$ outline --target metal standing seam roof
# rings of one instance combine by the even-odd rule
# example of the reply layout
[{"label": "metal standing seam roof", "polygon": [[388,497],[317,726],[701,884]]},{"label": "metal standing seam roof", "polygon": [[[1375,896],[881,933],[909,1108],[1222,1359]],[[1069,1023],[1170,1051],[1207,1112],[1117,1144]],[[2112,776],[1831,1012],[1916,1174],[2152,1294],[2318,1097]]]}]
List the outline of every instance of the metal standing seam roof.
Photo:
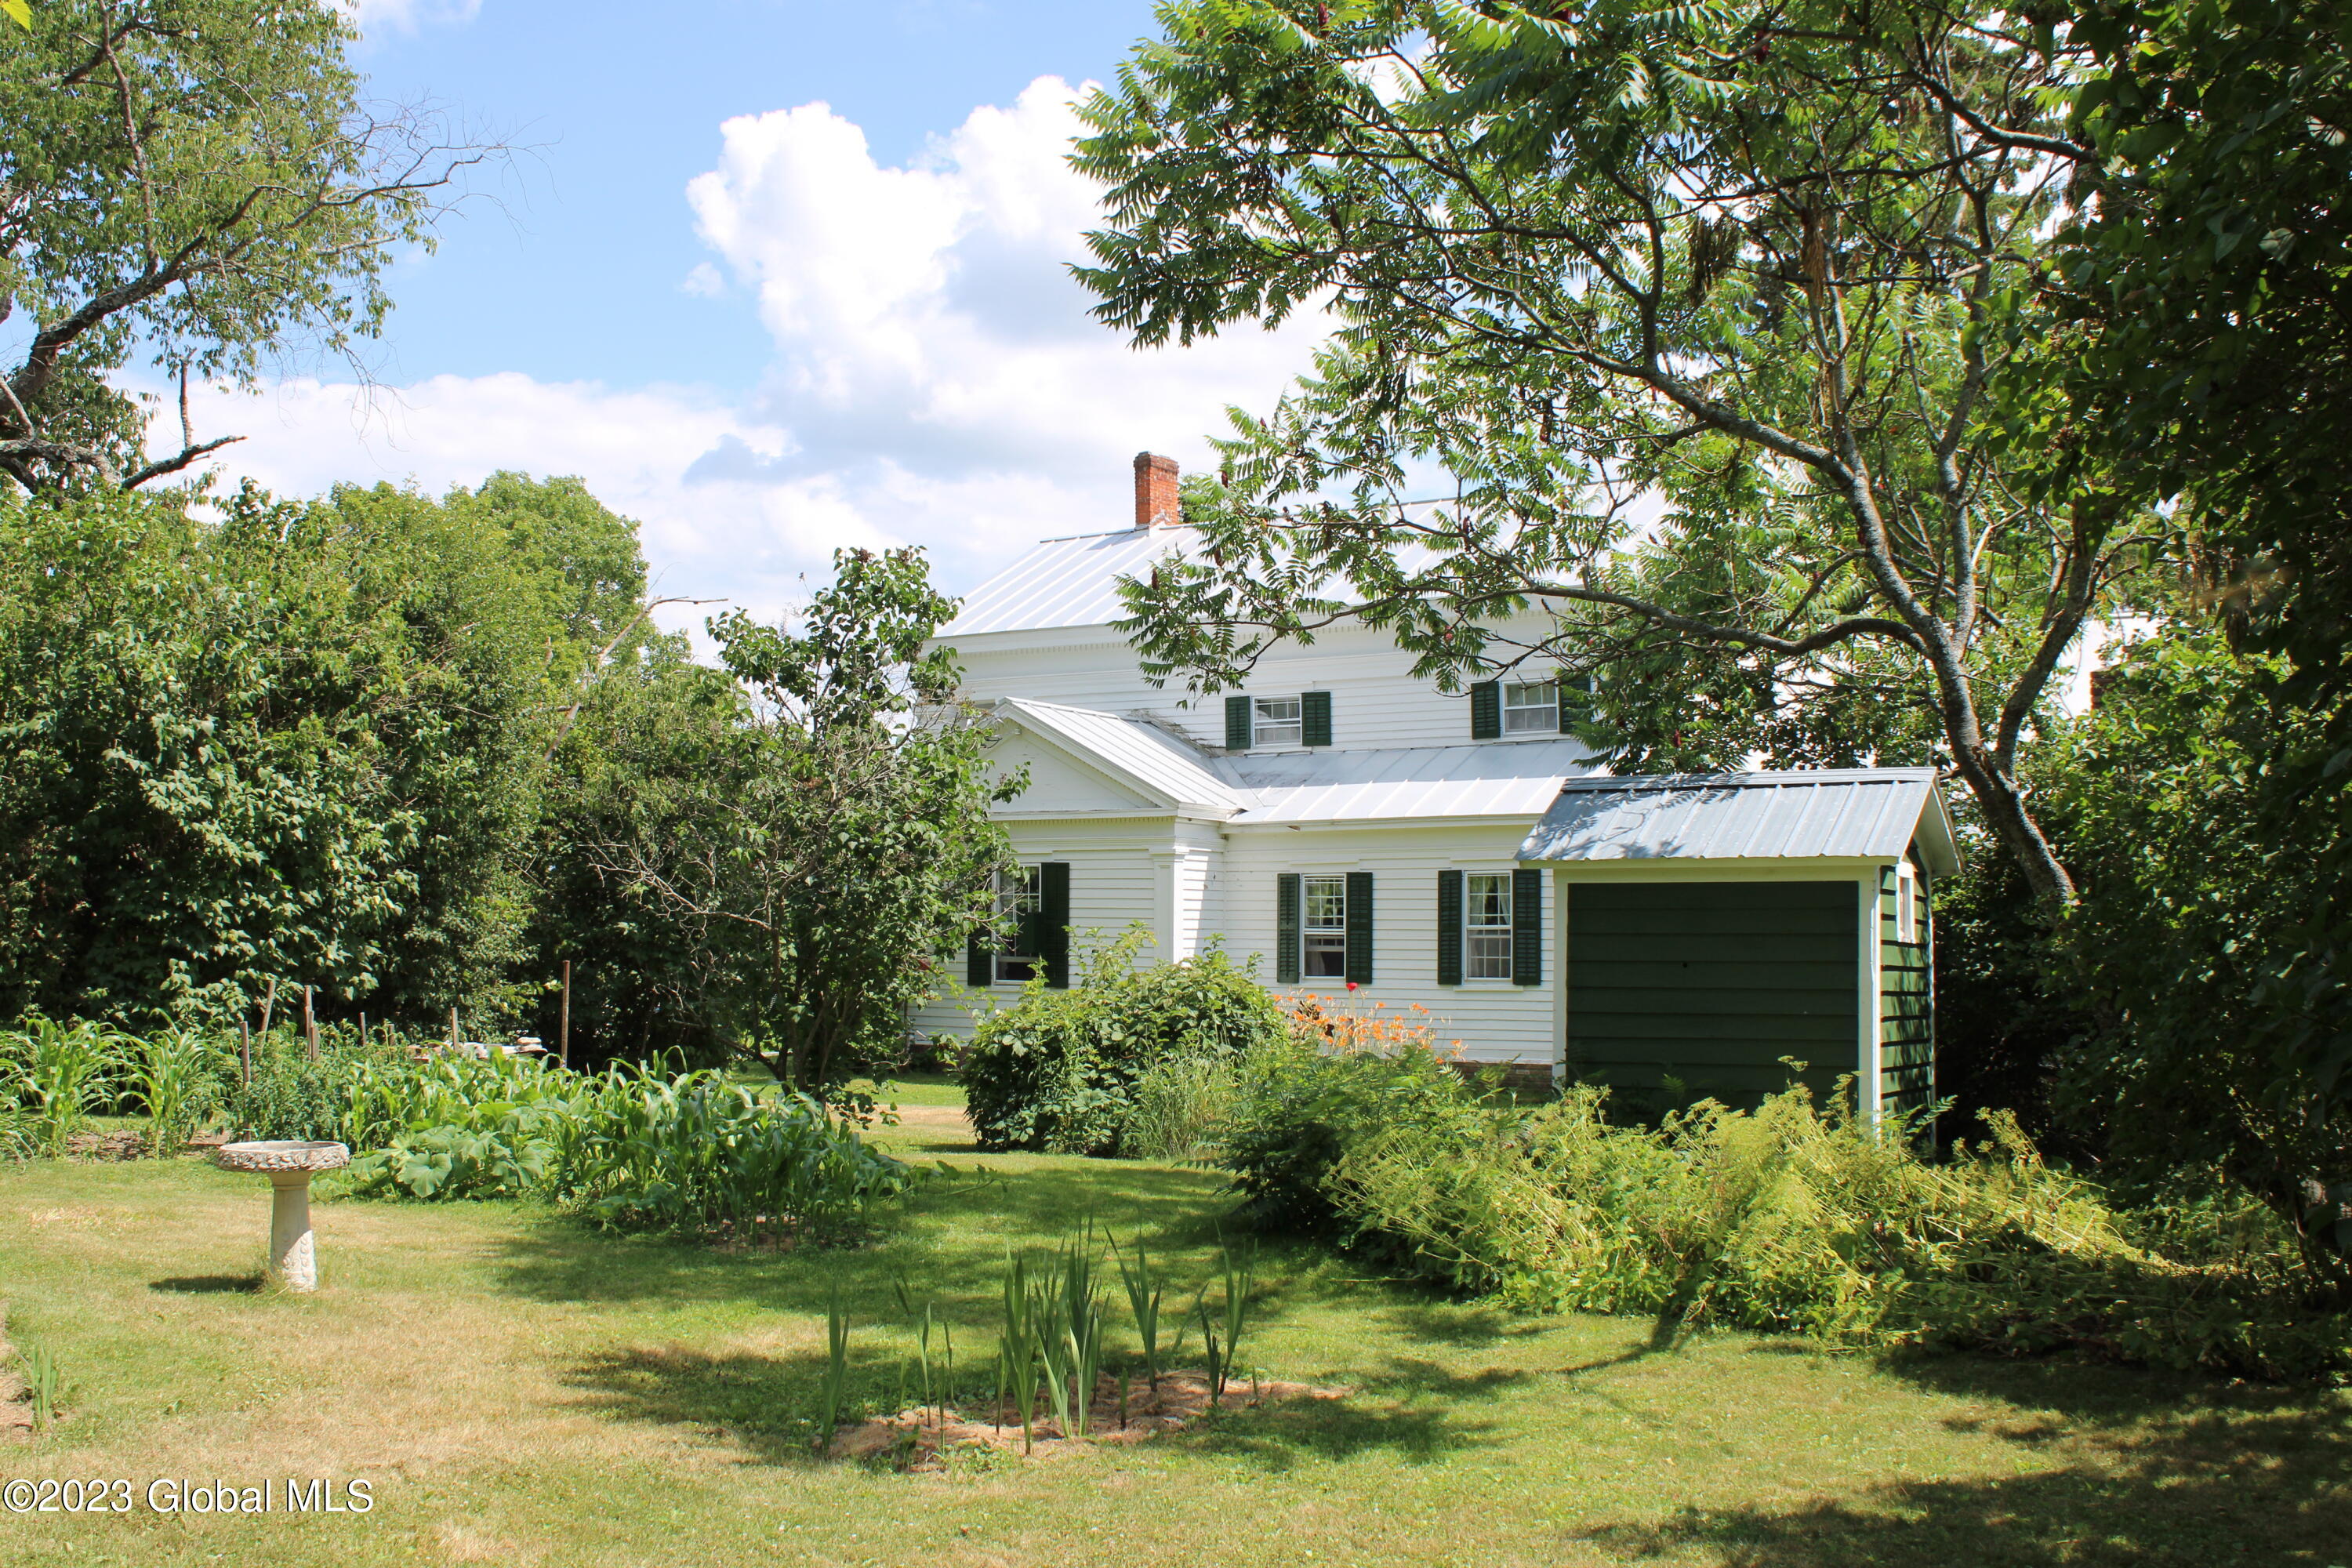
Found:
[{"label": "metal standing seam roof", "polygon": [[1671,775],[1570,779],[1517,853],[1523,861],[1685,860],[1811,858],[1899,859],[1916,837],[1933,872],[1946,875],[1958,868],[1949,825],[1933,768],[1799,771],[1710,775]]},{"label": "metal standing seam roof", "polygon": [[1213,755],[1150,722],[1097,710],[1024,699],[1003,699],[997,710],[1171,806],[1223,814],[1236,825],[1292,824],[1475,816],[1537,818],[1557,796],[1563,779],[1598,765],[1582,745],[1569,740],[1467,746]]},{"label": "metal standing seam roof", "polygon": [[[964,597],[958,616],[934,635],[933,642],[951,644],[957,637],[999,633],[1106,626],[1130,615],[1118,587],[1122,577],[1144,578],[1157,561],[1188,557],[1197,545],[1199,534],[1187,525],[1045,540]],[[1410,572],[1433,556],[1423,546],[1408,546],[1399,552],[1399,564]]]},{"label": "metal standing seam roof", "polygon": [[1252,793],[1255,803],[1234,820],[1238,825],[1354,822],[1411,818],[1538,817],[1557,796],[1565,778],[1595,771],[1600,763],[1573,739],[1474,745],[1247,755],[1224,759],[1225,764]]},{"label": "metal standing seam roof", "polygon": [[1125,530],[1117,532],[1045,541],[965,596],[957,618],[937,632],[934,641],[950,642],[959,636],[1100,626],[1125,618],[1129,613],[1117,589],[1120,576],[1142,574],[1164,555],[1181,554],[1194,535],[1185,529]]},{"label": "metal standing seam roof", "polygon": [[1218,771],[1213,760],[1186,742],[1150,723],[1097,710],[1009,697],[999,701],[997,709],[1028,728],[1055,739],[1112,773],[1174,805],[1231,814],[1244,811],[1250,804],[1248,794]]}]

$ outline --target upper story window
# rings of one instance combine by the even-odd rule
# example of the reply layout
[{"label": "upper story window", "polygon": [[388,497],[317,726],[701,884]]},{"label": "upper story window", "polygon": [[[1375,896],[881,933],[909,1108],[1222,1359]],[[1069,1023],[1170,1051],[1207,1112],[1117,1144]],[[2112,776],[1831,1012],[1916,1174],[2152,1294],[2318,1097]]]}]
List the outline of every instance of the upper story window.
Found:
[{"label": "upper story window", "polygon": [[1467,978],[1510,980],[1513,976],[1512,928],[1512,879],[1509,873],[1471,873],[1465,878],[1465,961]]},{"label": "upper story window", "polygon": [[1302,877],[1302,975],[1307,978],[1344,978],[1346,974],[1346,879],[1339,875]]},{"label": "upper story window", "polygon": [[997,952],[994,961],[994,979],[1001,983],[1025,984],[1035,975],[1039,960],[1038,949],[1043,905],[1041,867],[1029,866],[998,875],[997,904],[1010,935],[1006,946]]},{"label": "upper story window", "polygon": [[1557,732],[1560,730],[1559,688],[1557,680],[1506,682],[1502,690],[1504,733]]},{"label": "upper story window", "polygon": [[1253,700],[1253,746],[1259,747],[1301,744],[1303,731],[1303,710],[1301,699],[1296,697],[1282,698],[1256,698]]}]

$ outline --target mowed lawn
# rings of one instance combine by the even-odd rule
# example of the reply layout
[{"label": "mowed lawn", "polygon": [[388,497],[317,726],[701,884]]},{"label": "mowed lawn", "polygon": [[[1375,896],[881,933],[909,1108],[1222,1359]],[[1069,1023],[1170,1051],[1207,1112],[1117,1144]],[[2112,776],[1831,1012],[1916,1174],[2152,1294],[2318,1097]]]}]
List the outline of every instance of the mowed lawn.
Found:
[{"label": "mowed lawn", "polygon": [[974,1459],[918,1475],[807,1458],[831,1282],[853,1303],[861,1386],[890,1404],[908,1336],[890,1326],[893,1277],[938,1301],[976,1387],[991,1349],[1006,1247],[1051,1247],[1084,1220],[1159,1242],[1186,1304],[1212,1268],[1223,1204],[1214,1174],[1184,1167],[969,1153],[945,1131],[911,1122],[894,1135],[902,1151],[955,1167],[919,1192],[876,1246],[852,1251],[751,1254],[600,1234],[516,1205],[327,1203],[317,1213],[324,1289],[310,1300],[256,1294],[268,1185],[194,1162],[0,1167],[0,1289],[13,1337],[55,1349],[68,1375],[71,1418],[37,1442],[0,1442],[0,1477],[368,1479],[377,1502],[366,1515],[122,1519],[0,1514],[0,1563],[1039,1564],[1234,1563],[2196,1564],[2352,1563],[2352,1404],[2342,1394],[2200,1383],[2105,1367],[1829,1355],[1796,1341],[1724,1336],[1652,1354],[1643,1321],[1523,1319],[1394,1285],[1304,1248],[1261,1254],[1262,1319],[1243,1359],[1273,1375],[1348,1389],[1346,1398],[1231,1414],[1177,1437],[1037,1459]]}]

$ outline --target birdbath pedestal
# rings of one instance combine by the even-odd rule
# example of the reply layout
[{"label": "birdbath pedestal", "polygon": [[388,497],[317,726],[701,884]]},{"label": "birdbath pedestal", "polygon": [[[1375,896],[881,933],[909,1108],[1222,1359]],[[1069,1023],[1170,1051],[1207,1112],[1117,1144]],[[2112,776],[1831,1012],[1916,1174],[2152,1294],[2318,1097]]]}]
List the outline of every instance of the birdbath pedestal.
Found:
[{"label": "birdbath pedestal", "polygon": [[310,1184],[314,1173],[348,1165],[351,1153],[341,1142],[305,1141],[260,1141],[226,1144],[216,1152],[216,1164],[225,1169],[268,1174],[274,1187],[268,1276],[289,1290],[307,1292],[317,1289],[315,1251],[310,1215]]}]

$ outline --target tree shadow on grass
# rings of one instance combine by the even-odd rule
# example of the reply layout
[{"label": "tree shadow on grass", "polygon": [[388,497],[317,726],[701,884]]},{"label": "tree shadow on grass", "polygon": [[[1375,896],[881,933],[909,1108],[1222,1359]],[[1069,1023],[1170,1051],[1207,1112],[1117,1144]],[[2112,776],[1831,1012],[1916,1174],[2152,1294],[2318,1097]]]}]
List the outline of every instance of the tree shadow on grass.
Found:
[{"label": "tree shadow on grass", "polygon": [[[577,1363],[564,1378],[568,1386],[585,1393],[584,1407],[610,1420],[695,1428],[701,1436],[738,1444],[754,1462],[776,1465],[815,1462],[811,1452],[824,1363],[818,1357],[771,1358],[741,1353],[715,1355],[679,1347],[623,1347],[596,1352]],[[872,1381],[875,1368],[858,1367],[852,1372]]]},{"label": "tree shadow on grass", "polygon": [[152,1291],[178,1294],[199,1295],[240,1293],[257,1294],[264,1289],[265,1277],[258,1273],[234,1275],[211,1275],[167,1278],[150,1281],[147,1288]]},{"label": "tree shadow on grass", "polygon": [[1622,1562],[1704,1553],[1738,1568],[1860,1568],[1864,1565],[1950,1563],[2020,1568],[2309,1563],[2320,1568],[2352,1563],[2352,1399],[2321,1391],[2227,1384],[2121,1368],[1924,1357],[1887,1363],[1888,1371],[1935,1392],[1983,1404],[1945,1417],[1954,1430],[1989,1434],[2012,1446],[2017,1475],[1897,1481],[1790,1509],[1686,1509],[1667,1521],[1602,1525],[1579,1538]]},{"label": "tree shadow on grass", "polygon": [[[1465,1408],[1527,1384],[1540,1374],[1530,1372],[1490,1368],[1465,1374],[1421,1360],[1391,1359],[1385,1369],[1361,1379],[1359,1386],[1332,1398],[1306,1398],[1257,1407],[1239,1407],[1180,1437],[1168,1438],[1199,1453],[1244,1458],[1262,1470],[1281,1474],[1308,1461],[1340,1461],[1374,1450],[1390,1452],[1408,1464],[1431,1464],[1464,1451],[1496,1446],[1507,1440],[1495,1423],[1466,1415]],[[1235,1397],[1247,1398],[1245,1380],[1235,1380]]]},{"label": "tree shadow on grass", "polygon": [[[896,1317],[895,1287],[900,1281],[960,1327],[993,1321],[1006,1250],[1050,1249],[1094,1221],[1098,1246],[1146,1234],[1171,1301],[1186,1300],[1211,1274],[1215,1222],[1223,1211],[1220,1181],[1205,1173],[1091,1160],[1008,1171],[983,1167],[932,1175],[903,1203],[877,1215],[876,1230],[862,1245],[803,1245],[784,1250],[725,1250],[691,1238],[616,1236],[558,1215],[531,1216],[505,1244],[495,1282],[504,1291],[539,1300],[627,1305],[732,1301],[776,1311],[822,1315],[836,1285],[851,1314],[862,1321]],[[1106,1285],[1116,1293],[1118,1277],[1105,1256]]]}]

